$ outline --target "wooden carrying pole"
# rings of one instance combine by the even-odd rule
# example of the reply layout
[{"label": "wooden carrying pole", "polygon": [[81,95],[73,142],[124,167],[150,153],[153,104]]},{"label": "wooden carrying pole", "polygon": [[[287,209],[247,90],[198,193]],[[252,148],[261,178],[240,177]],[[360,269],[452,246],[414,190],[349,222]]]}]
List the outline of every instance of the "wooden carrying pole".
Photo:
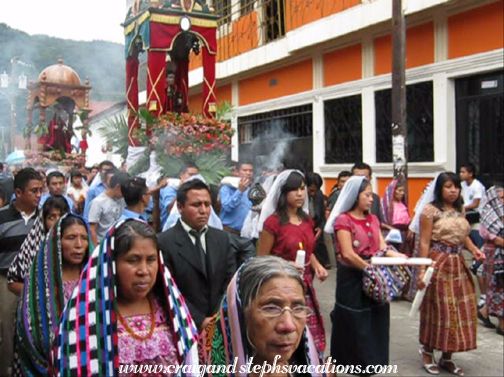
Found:
[{"label": "wooden carrying pole", "polygon": [[406,98],[405,70],[406,48],[406,33],[405,18],[402,4],[402,0],[393,0],[393,61],[392,84],[392,156],[393,162],[394,178],[404,182],[405,192],[407,201],[408,189],[408,173],[407,164],[408,154],[407,133]]}]

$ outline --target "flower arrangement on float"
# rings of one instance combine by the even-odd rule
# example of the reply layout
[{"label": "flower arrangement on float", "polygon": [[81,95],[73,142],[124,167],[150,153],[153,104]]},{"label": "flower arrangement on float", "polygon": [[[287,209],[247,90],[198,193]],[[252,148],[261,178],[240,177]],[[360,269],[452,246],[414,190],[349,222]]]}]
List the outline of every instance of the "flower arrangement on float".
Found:
[{"label": "flower arrangement on float", "polygon": [[24,164],[25,166],[50,167],[58,166],[65,170],[78,169],[84,166],[85,162],[85,157],[81,154],[76,153],[66,154],[59,151],[53,151],[43,152],[32,150],[26,150]]},{"label": "flower arrangement on float", "polygon": [[161,168],[164,176],[177,177],[179,173],[180,168],[188,163],[193,163],[197,165],[201,174],[209,184],[216,184],[225,176],[230,174],[231,169],[227,164],[232,145],[232,137],[234,133],[230,122],[224,120],[223,114],[231,111],[231,106],[224,102],[222,106],[228,110],[219,112],[216,118],[208,118],[201,114],[184,113],[180,114],[174,113],[168,113],[155,119],[146,109],[141,109],[139,113],[142,121],[149,124],[150,135],[146,136],[145,129],[137,130],[135,136],[140,140],[142,145],[149,145],[142,157],[129,172],[134,175],[147,170],[149,166],[149,157],[150,151],[155,151],[157,156],[157,162]]}]

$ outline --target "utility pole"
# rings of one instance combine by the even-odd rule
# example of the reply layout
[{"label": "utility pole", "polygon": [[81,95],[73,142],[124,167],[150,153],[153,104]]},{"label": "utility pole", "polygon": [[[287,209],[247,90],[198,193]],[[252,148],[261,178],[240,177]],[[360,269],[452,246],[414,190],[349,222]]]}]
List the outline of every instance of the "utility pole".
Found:
[{"label": "utility pole", "polygon": [[406,53],[406,28],[402,0],[393,0],[393,61],[392,84],[392,146],[394,178],[404,182],[404,186],[406,191],[406,201],[408,193],[408,169],[407,165],[408,157],[407,130],[405,69]]}]

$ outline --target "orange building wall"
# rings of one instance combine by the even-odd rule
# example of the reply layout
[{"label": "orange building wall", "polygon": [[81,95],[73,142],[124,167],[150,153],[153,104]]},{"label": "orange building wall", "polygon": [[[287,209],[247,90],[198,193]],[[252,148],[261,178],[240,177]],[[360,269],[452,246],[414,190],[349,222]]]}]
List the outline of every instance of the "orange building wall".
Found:
[{"label": "orange building wall", "polygon": [[257,12],[251,12],[232,23],[232,32],[218,39],[217,44],[217,62],[223,61],[244,53],[257,47],[259,42],[258,36],[260,31],[259,29],[257,17]]},{"label": "orange building wall", "polygon": [[339,181],[338,180],[337,178],[323,178],[324,184],[324,192],[326,196],[329,196],[330,193],[335,184]]},{"label": "orange building wall", "polygon": [[[201,92],[189,96],[188,102],[189,112],[196,113],[202,113],[202,98],[203,94]],[[217,98],[217,103],[223,102],[225,101],[232,102],[231,85],[232,84],[228,84],[221,87],[217,87],[217,92],[216,90]]]},{"label": "orange building wall", "polygon": [[195,94],[189,96],[188,102],[189,112],[194,113],[198,113],[198,114],[202,113],[202,92]]},{"label": "orange building wall", "polygon": [[217,87],[217,103],[226,101],[230,103],[232,103],[232,86],[233,85],[229,84],[221,87]]},{"label": "orange building wall", "polygon": [[362,0],[314,0],[310,1],[302,0],[285,0],[286,19],[285,20],[287,32],[299,27],[317,20],[342,11],[360,4]]},{"label": "orange building wall", "polygon": [[[427,23],[407,29],[406,38],[406,69],[434,63],[434,27],[433,23]],[[392,39],[391,35],[376,38],[374,42],[375,56],[375,75],[380,75],[392,72]]]},{"label": "orange building wall", "polygon": [[189,58],[189,71],[199,68],[203,66],[203,62],[202,58],[203,54],[202,55],[201,51],[199,55],[194,54],[194,53],[191,49],[191,52]]},{"label": "orange building wall", "polygon": [[360,44],[351,46],[325,54],[323,58],[324,64],[324,86],[329,86],[351,81],[362,79],[362,45]]},{"label": "orange building wall", "polygon": [[[239,105],[241,106],[253,103],[303,92],[313,89],[313,73],[312,60],[310,59],[285,67],[281,68],[239,81]],[[269,86],[272,79],[277,79],[277,84],[273,86]]]},{"label": "orange building wall", "polygon": [[503,16],[504,10],[504,1],[501,0],[495,3],[455,15],[448,18],[448,34],[449,42],[448,55],[450,59],[493,50],[504,47],[504,20]]},{"label": "orange building wall", "polygon": [[[408,203],[410,215],[413,215],[413,211],[417,202],[421,196],[423,191],[432,178],[408,178]],[[375,190],[381,199],[385,192],[386,187],[389,185],[393,178],[377,178],[377,189]]]}]

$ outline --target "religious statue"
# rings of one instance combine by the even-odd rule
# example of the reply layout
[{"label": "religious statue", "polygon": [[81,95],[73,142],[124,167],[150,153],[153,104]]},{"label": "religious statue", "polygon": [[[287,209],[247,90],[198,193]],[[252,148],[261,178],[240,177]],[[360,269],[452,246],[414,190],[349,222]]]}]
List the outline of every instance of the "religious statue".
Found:
[{"label": "religious statue", "polygon": [[63,119],[64,117],[62,110],[58,107],[56,107],[54,116],[48,126],[48,134],[43,137],[44,150],[47,151],[53,150],[57,151],[61,151],[62,149],[67,153],[71,153],[71,142],[72,132],[69,128],[67,122]]},{"label": "religious statue", "polygon": [[166,111],[179,113],[184,112],[188,112],[187,104],[184,103],[184,99],[182,93],[178,89],[176,84],[176,80],[175,73],[172,69],[167,72],[166,81],[167,86],[166,93],[167,91],[166,102],[167,102],[165,107]]}]

